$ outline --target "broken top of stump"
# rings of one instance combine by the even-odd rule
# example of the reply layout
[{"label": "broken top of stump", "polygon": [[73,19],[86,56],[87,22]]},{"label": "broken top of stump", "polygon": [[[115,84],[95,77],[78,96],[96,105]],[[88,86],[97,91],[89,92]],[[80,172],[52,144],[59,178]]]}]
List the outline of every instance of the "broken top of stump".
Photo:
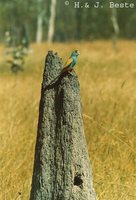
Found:
[{"label": "broken top of stump", "polygon": [[[53,80],[59,75],[63,67],[62,61],[57,54],[53,54],[53,52],[49,52],[46,58],[45,67],[42,86],[39,112],[39,116],[36,145],[35,152],[34,169],[33,174],[31,194],[30,200],[95,200],[96,198],[95,192],[93,186],[93,182],[88,153],[84,132],[82,114],[82,109],[80,97],[80,90],[79,85],[78,78],[67,72],[61,76],[58,80],[54,82]],[[50,84],[52,80],[54,84]]]}]

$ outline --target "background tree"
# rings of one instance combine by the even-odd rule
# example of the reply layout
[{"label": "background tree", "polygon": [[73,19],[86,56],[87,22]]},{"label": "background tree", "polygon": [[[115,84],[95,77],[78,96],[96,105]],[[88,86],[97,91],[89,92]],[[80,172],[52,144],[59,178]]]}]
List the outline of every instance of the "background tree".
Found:
[{"label": "background tree", "polygon": [[43,0],[38,0],[37,3],[37,26],[36,37],[36,41],[37,43],[41,43],[43,39],[43,24],[46,11],[47,10],[43,9]]},{"label": "background tree", "polygon": [[120,32],[119,28],[117,16],[117,9],[113,8],[111,11],[112,17],[111,15],[111,19],[113,26],[114,30],[113,39],[113,48],[116,52],[117,50],[117,41],[119,34],[119,30]]},{"label": "background tree", "polygon": [[[4,40],[4,36],[6,31],[10,31],[14,37],[14,40],[17,40],[17,38],[22,37],[21,32],[23,25],[25,28],[25,32],[27,33],[27,37],[29,37],[29,41],[35,42],[50,41],[54,40],[55,41],[85,40],[100,39],[109,39],[113,37],[113,29],[115,31],[115,25],[119,27],[120,31],[120,38],[132,39],[136,39],[136,29],[135,25],[136,21],[136,14],[135,9],[118,9],[118,21],[114,9],[110,9],[107,2],[104,1],[103,4],[104,5],[103,9],[96,9],[92,7],[88,9],[81,8],[75,9],[73,5],[74,0],[70,1],[70,5],[68,6],[65,5],[63,0],[58,1],[54,0],[50,1],[51,0],[23,0],[0,0],[0,22],[1,26],[0,31],[0,41],[3,42]],[[112,13],[112,23],[111,20],[111,11]],[[83,0],[79,2],[85,2]],[[121,3],[121,0],[117,1]],[[132,0],[132,3],[136,1]],[[96,3],[94,0],[92,2]]]},{"label": "background tree", "polygon": [[56,9],[56,0],[51,0],[50,11],[49,27],[48,32],[48,41],[49,43],[53,41],[54,31],[55,27],[54,29],[55,23]]}]

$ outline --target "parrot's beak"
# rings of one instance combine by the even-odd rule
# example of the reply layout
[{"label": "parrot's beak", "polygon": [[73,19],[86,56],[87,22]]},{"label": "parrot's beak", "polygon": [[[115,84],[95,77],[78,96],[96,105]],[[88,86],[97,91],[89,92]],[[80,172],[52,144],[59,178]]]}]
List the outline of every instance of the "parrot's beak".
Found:
[{"label": "parrot's beak", "polygon": [[81,52],[77,51],[77,55],[80,55],[80,53]]}]

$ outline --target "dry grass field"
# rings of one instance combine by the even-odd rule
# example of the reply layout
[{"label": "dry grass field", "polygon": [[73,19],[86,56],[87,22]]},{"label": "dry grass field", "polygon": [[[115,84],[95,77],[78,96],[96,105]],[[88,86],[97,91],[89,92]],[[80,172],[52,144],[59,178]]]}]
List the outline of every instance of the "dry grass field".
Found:
[{"label": "dry grass field", "polygon": [[81,52],[76,69],[80,83],[83,108],[83,113],[85,130],[88,146],[89,153],[93,169],[94,183],[98,200],[136,200],[136,42],[122,41],[118,42],[118,51],[116,54],[112,49],[112,45],[110,41],[98,41],[94,42],[87,42],[66,44],[57,44],[49,45],[45,44],[38,45],[34,44],[31,46],[32,52],[26,57],[25,71],[21,72],[17,75],[11,73],[9,67],[5,62],[4,47],[0,46],[0,200],[28,200],[29,196],[33,166],[34,150],[37,128],[38,112],[42,75],[44,64],[44,60],[48,50],[52,49],[59,52],[64,61],[67,59],[72,49],[77,48]]}]

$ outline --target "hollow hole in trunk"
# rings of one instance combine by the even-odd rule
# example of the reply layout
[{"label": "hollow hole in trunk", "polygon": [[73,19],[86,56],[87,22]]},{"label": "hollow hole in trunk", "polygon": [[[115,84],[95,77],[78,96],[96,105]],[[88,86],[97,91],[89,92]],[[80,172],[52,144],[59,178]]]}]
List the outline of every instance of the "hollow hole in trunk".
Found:
[{"label": "hollow hole in trunk", "polygon": [[76,174],[76,176],[74,178],[74,185],[79,186],[77,187],[83,188],[83,181],[81,177],[81,174]]}]

